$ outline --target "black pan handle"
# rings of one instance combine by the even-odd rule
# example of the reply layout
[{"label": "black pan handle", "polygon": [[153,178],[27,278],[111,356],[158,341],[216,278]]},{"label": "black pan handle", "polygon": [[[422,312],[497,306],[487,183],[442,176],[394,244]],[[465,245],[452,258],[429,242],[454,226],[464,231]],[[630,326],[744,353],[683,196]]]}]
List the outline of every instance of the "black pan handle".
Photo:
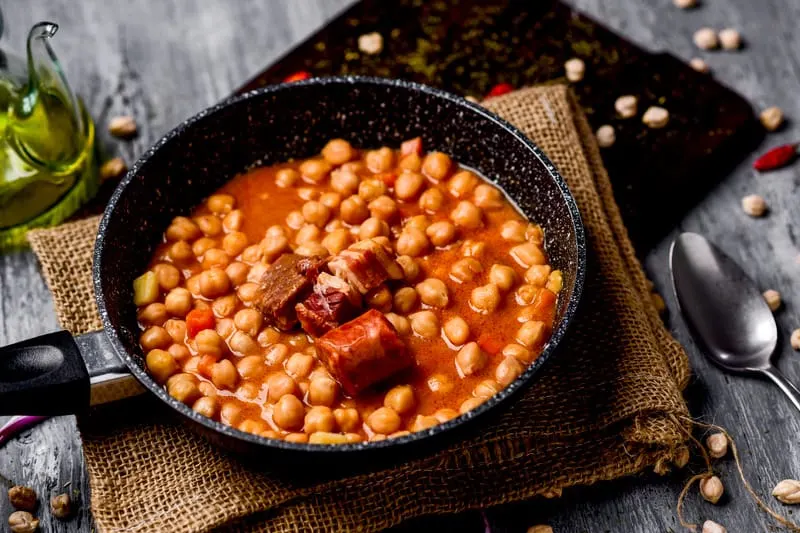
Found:
[{"label": "black pan handle", "polygon": [[58,331],[0,348],[0,415],[40,415],[51,416],[84,412],[90,406],[90,380],[89,373],[73,336],[65,331]]}]

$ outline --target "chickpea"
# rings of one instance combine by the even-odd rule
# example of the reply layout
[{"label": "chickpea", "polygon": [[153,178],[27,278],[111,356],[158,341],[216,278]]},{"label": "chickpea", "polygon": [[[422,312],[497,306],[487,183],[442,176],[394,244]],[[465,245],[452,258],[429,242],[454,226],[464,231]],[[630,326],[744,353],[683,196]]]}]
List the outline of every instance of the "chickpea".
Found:
[{"label": "chickpea", "polygon": [[387,185],[378,179],[369,179],[361,182],[358,187],[358,196],[366,202],[370,202],[380,196],[385,195],[387,191]]},{"label": "chickpea", "polygon": [[453,390],[454,386],[453,382],[446,374],[436,373],[429,377],[426,383],[430,391],[439,394],[448,394]]},{"label": "chickpea", "polygon": [[258,396],[260,392],[260,386],[256,383],[251,381],[242,383],[237,389],[235,393],[237,397],[246,400],[255,400]]},{"label": "chickpea", "polygon": [[455,209],[451,212],[450,217],[456,225],[469,229],[476,229],[482,225],[482,213],[481,209],[477,207],[469,201],[464,200],[459,202]]},{"label": "chickpea", "polygon": [[460,406],[459,411],[462,414],[466,413],[476,408],[484,402],[486,398],[469,398],[463,402]]},{"label": "chickpea", "polygon": [[466,170],[462,170],[453,175],[453,176],[449,181],[447,186],[450,193],[455,197],[460,199],[466,197],[477,187],[481,180],[473,172]]},{"label": "chickpea", "polygon": [[192,357],[190,352],[186,345],[181,342],[181,343],[172,344],[168,349],[168,351],[176,361],[182,364],[188,361]]},{"label": "chickpea", "polygon": [[529,242],[515,246],[509,252],[512,258],[521,266],[525,268],[528,268],[533,265],[540,265],[546,263],[546,259],[543,253],[537,245]]},{"label": "chickpea", "polygon": [[439,333],[439,321],[437,315],[431,311],[426,310],[417,312],[409,316],[412,330],[418,335],[425,338],[431,338],[437,336]]},{"label": "chickpea", "polygon": [[244,220],[243,214],[241,210],[235,209],[225,215],[222,221],[222,224],[225,229],[229,231],[236,231],[240,230],[243,224]]},{"label": "chickpea", "polygon": [[180,271],[172,265],[163,263],[155,266],[153,270],[161,290],[168,291],[178,286],[182,278]]},{"label": "chickpea", "polygon": [[217,357],[221,356],[224,348],[224,342],[221,336],[213,329],[206,329],[197,333],[195,337],[195,341],[197,352],[201,354],[205,354]]},{"label": "chickpea", "polygon": [[430,221],[427,216],[423,215],[417,215],[409,218],[404,223],[403,231],[410,229],[416,229],[422,232],[425,232],[430,224]]},{"label": "chickpea", "polygon": [[343,139],[333,139],[326,144],[321,153],[324,159],[333,165],[340,165],[353,159],[355,153],[349,142]]},{"label": "chickpea", "polygon": [[393,305],[394,309],[401,313],[406,314],[412,311],[416,306],[418,298],[417,291],[411,287],[402,287],[396,292],[393,299]]},{"label": "chickpea", "polygon": [[286,395],[296,395],[298,391],[297,385],[294,379],[286,374],[285,372],[279,371],[270,375],[267,380],[267,397],[270,402],[275,403],[281,398]]},{"label": "chickpea", "polygon": [[465,283],[472,280],[475,276],[483,271],[483,267],[479,261],[470,257],[457,260],[451,267],[450,274],[450,279],[458,283]]},{"label": "chickpea", "polygon": [[519,221],[511,220],[502,224],[500,231],[501,236],[504,240],[512,242],[521,243],[526,242],[526,225]]},{"label": "chickpea", "polygon": [[368,151],[365,156],[365,161],[367,166],[372,172],[377,173],[389,171],[392,167],[394,162],[394,152],[388,147],[379,148],[381,149]]},{"label": "chickpea", "polygon": [[146,356],[146,365],[149,371],[157,382],[162,384],[166,382],[168,378],[178,371],[178,365],[170,354],[166,351],[162,349],[151,349]]},{"label": "chickpea", "polygon": [[380,236],[389,236],[389,225],[382,219],[375,217],[371,217],[364,221],[359,228],[359,239],[362,240],[368,239]]},{"label": "chickpea", "polygon": [[194,275],[187,279],[185,284],[187,289],[195,297],[200,297],[200,275]]},{"label": "chickpea", "polygon": [[178,216],[180,217],[175,217],[166,231],[165,234],[168,241],[192,241],[198,238],[201,234],[200,228],[190,219],[186,217]]},{"label": "chickpea", "polygon": [[298,169],[301,175],[314,183],[318,183],[325,179],[330,172],[332,168],[330,163],[323,159],[309,159],[304,161],[300,164]]},{"label": "chickpea", "polygon": [[337,229],[328,234],[322,241],[321,244],[327,249],[329,253],[333,255],[337,254],[348,247],[351,243],[352,240],[350,232],[346,229]]},{"label": "chickpea", "polygon": [[218,409],[218,400],[214,397],[203,396],[197,399],[192,406],[192,409],[205,417],[213,419],[217,413]]},{"label": "chickpea", "polygon": [[267,236],[260,242],[260,250],[263,256],[266,261],[272,261],[289,249],[289,241],[287,237],[281,235],[279,236]]},{"label": "chickpea", "polygon": [[347,229],[347,226],[340,219],[336,218],[330,221],[324,228],[326,232],[330,233],[340,229]]},{"label": "chickpea", "polygon": [[529,349],[538,344],[543,340],[545,332],[545,324],[540,321],[529,321],[522,325],[517,332],[516,339],[521,345]]},{"label": "chickpea", "polygon": [[309,187],[304,187],[296,189],[297,194],[300,199],[307,201],[311,200],[315,200],[319,197],[320,193],[316,189]]},{"label": "chickpea", "polygon": [[300,228],[295,236],[295,243],[298,245],[304,245],[310,243],[319,241],[322,233],[319,227],[311,224],[307,224]]},{"label": "chickpea", "polygon": [[165,304],[155,302],[148,305],[138,311],[137,318],[140,323],[147,325],[155,325],[162,326],[169,316]]},{"label": "chickpea", "polygon": [[285,365],[286,372],[295,379],[304,379],[308,377],[313,367],[315,360],[312,355],[305,354],[297,352],[291,355]]},{"label": "chickpea", "polygon": [[202,396],[197,384],[194,380],[183,379],[168,384],[167,390],[168,394],[177,400],[187,405],[191,405]]},{"label": "chickpea", "polygon": [[462,255],[465,257],[472,257],[479,260],[484,256],[486,248],[486,244],[485,242],[470,240],[465,240],[462,246]]},{"label": "chickpea", "polygon": [[191,245],[190,245],[185,241],[177,241],[171,245],[168,251],[168,255],[173,261],[178,262],[186,261],[194,257]]},{"label": "chickpea", "polygon": [[302,403],[297,397],[291,394],[285,394],[277,402],[273,410],[272,418],[274,423],[284,430],[292,430],[299,429],[303,424],[305,411]]},{"label": "chickpea", "polygon": [[481,349],[476,342],[470,342],[462,347],[457,353],[455,363],[460,376],[466,376],[472,375],[481,370],[486,366],[488,359],[486,355]]},{"label": "chickpea", "polygon": [[495,394],[500,391],[500,387],[496,381],[490,379],[487,379],[478,384],[473,391],[473,395],[478,398],[489,398]]},{"label": "chickpea", "polygon": [[420,296],[420,300],[425,304],[433,307],[442,308],[446,307],[449,303],[449,299],[447,287],[441,280],[434,278],[429,278],[416,285],[416,290]]},{"label": "chickpea", "polygon": [[446,408],[441,408],[436,411],[433,416],[437,419],[439,423],[443,423],[459,416],[459,412],[454,409]]},{"label": "chickpea", "polygon": [[401,415],[408,413],[415,407],[416,401],[413,388],[409,385],[400,385],[392,388],[386,395],[384,399],[384,406],[391,409],[395,412]]},{"label": "chickpea", "polygon": [[445,202],[444,194],[438,188],[429,188],[422,193],[418,202],[420,209],[430,214],[438,212],[443,206]]},{"label": "chickpea", "polygon": [[235,312],[238,303],[238,299],[235,294],[230,294],[218,298],[212,302],[212,309],[215,315],[220,318],[229,317]]},{"label": "chickpea", "polygon": [[431,152],[425,156],[422,166],[422,170],[424,174],[436,182],[444,180],[447,176],[452,165],[452,160],[448,155],[441,152]]},{"label": "chickpea", "polygon": [[294,229],[298,229],[305,224],[305,219],[302,214],[302,212],[298,210],[294,210],[287,214],[286,220],[286,224],[289,228]]},{"label": "chickpea", "polygon": [[499,264],[495,264],[491,267],[489,275],[490,282],[497,286],[502,291],[507,291],[511,289],[516,281],[516,272],[510,267]]},{"label": "chickpea", "polygon": [[366,424],[374,431],[380,434],[387,435],[396,431],[400,428],[401,420],[398,414],[393,409],[386,407],[381,407],[376,410],[367,417]]},{"label": "chickpea", "polygon": [[232,402],[228,402],[223,404],[220,410],[220,420],[227,425],[232,426],[237,426],[242,416],[242,410],[238,405]]},{"label": "chickpea", "polygon": [[307,433],[326,432],[333,432],[336,426],[336,420],[330,408],[323,406],[315,406],[310,408],[305,417],[303,430]]},{"label": "chickpea", "polygon": [[397,253],[403,255],[408,255],[414,257],[422,255],[429,245],[428,237],[421,231],[415,228],[406,228],[397,239],[396,244]]},{"label": "chickpea", "polygon": [[295,254],[304,256],[308,257],[317,256],[324,256],[328,253],[326,248],[318,243],[312,242],[306,244],[302,246],[297,247],[294,251]]},{"label": "chickpea", "polygon": [[528,305],[532,304],[540,289],[529,284],[522,284],[517,290],[515,294],[515,298],[516,302],[520,305]]},{"label": "chickpea", "polygon": [[482,314],[487,314],[492,312],[499,306],[501,298],[498,287],[492,283],[477,287],[472,291],[470,299],[470,305],[473,310]]},{"label": "chickpea", "polygon": [[278,187],[283,188],[288,188],[292,186],[297,183],[300,178],[300,174],[294,169],[290,168],[282,168],[277,171],[275,177],[275,182]]},{"label": "chickpea", "polygon": [[302,208],[302,213],[305,220],[309,223],[321,228],[324,227],[330,217],[330,209],[325,205],[317,201],[312,200],[305,203]]},{"label": "chickpea", "polygon": [[230,280],[224,270],[215,267],[209,270],[204,271],[199,275],[200,290],[201,294],[208,298],[214,298],[226,294],[230,289]]},{"label": "chickpea", "polygon": [[398,210],[396,202],[393,199],[386,195],[381,195],[368,203],[368,208],[372,216],[384,220],[390,220],[398,214]]},{"label": "chickpea", "polygon": [[203,215],[195,217],[194,221],[203,234],[209,237],[214,237],[218,235],[222,232],[222,225],[220,219],[213,215]]},{"label": "chickpea", "polygon": [[397,331],[400,336],[405,336],[411,332],[411,327],[410,323],[408,319],[402,316],[395,313],[387,313],[385,316],[392,324]]},{"label": "chickpea", "polygon": [[267,425],[263,421],[259,420],[246,419],[239,424],[238,429],[241,431],[258,435],[259,434],[267,430]]},{"label": "chickpea", "polygon": [[545,288],[556,294],[562,290],[563,284],[563,273],[559,270],[555,270],[550,273]]},{"label": "chickpea", "polygon": [[535,287],[541,288],[547,284],[551,271],[551,266],[544,264],[540,265],[532,265],[525,273],[525,278],[526,282]]},{"label": "chickpea", "polygon": [[245,248],[241,253],[241,261],[247,264],[251,264],[260,261],[264,255],[262,251],[262,241],[257,244],[251,245]]},{"label": "chickpea", "polygon": [[353,195],[342,201],[340,208],[340,216],[345,223],[353,225],[361,223],[369,217],[369,211],[366,202],[359,196]]},{"label": "chickpea", "polygon": [[186,338],[186,330],[187,332],[186,324],[183,320],[171,319],[166,321],[163,325],[165,329],[175,343],[183,343]]},{"label": "chickpea", "polygon": [[309,436],[304,433],[289,433],[284,437],[284,441],[294,443],[307,443],[309,440]]},{"label": "chickpea", "polygon": [[318,405],[331,406],[335,402],[338,392],[338,385],[333,379],[326,377],[316,377],[311,380],[309,387],[307,400],[310,405]]},{"label": "chickpea", "polygon": [[253,309],[242,309],[235,314],[234,321],[235,327],[253,337],[257,335],[262,325],[262,314]]},{"label": "chickpea", "polygon": [[505,357],[498,365],[496,369],[495,376],[496,380],[501,386],[506,387],[520,376],[524,370],[523,366],[513,357]]},{"label": "chickpea", "polygon": [[157,326],[151,326],[144,331],[140,337],[140,343],[143,349],[148,351],[158,348],[167,348],[172,343],[172,339],[168,332],[163,327]]},{"label": "chickpea", "polygon": [[[204,396],[209,397],[215,398],[218,396],[218,392],[216,388],[209,382],[203,381],[198,384],[199,389]],[[196,360],[199,362],[200,357],[194,357],[189,361],[188,361],[184,368],[186,372],[190,371],[188,367],[188,363]],[[195,368],[191,370],[196,373],[197,369],[195,364]]]},{"label": "chickpea", "polygon": [[358,410],[351,408],[340,408],[334,410],[333,413],[335,419],[338,426],[342,431],[349,432],[356,431],[360,425],[360,416]]},{"label": "chickpea", "polygon": [[230,337],[236,329],[233,320],[229,318],[224,318],[217,321],[215,330],[224,340]]},{"label": "chickpea", "polygon": [[226,214],[233,210],[235,204],[235,200],[233,196],[228,194],[214,194],[209,197],[207,201],[207,206],[212,213],[219,214]]},{"label": "chickpea", "polygon": [[245,283],[240,286],[237,291],[237,295],[241,301],[248,303],[255,301],[256,298],[259,291],[259,287],[257,283]]},{"label": "chickpea", "polygon": [[192,245],[192,251],[194,255],[198,258],[200,258],[209,250],[216,247],[217,244],[215,240],[207,237],[203,237],[196,240]]},{"label": "chickpea", "polygon": [[273,328],[269,327],[265,327],[257,336],[257,340],[261,346],[266,347],[271,346],[279,342],[280,337],[280,333]]},{"label": "chickpea", "polygon": [[403,271],[405,280],[409,282],[412,282],[418,278],[420,274],[420,267],[416,260],[407,255],[399,255],[396,260]]},{"label": "chickpea", "polygon": [[414,420],[411,427],[412,431],[417,432],[433,427],[439,424],[441,422],[434,416],[430,416],[418,415]]},{"label": "chickpea", "polygon": [[433,245],[439,247],[446,246],[454,241],[456,237],[456,229],[454,225],[447,221],[439,221],[432,224],[427,228],[426,233]]},{"label": "chickpea", "polygon": [[528,349],[516,343],[510,343],[503,348],[502,355],[506,357],[513,357],[522,363],[529,364],[533,359],[533,353]]},{"label": "chickpea", "polygon": [[463,345],[467,340],[469,338],[470,332],[469,326],[463,318],[456,316],[447,321],[444,325],[443,330],[446,337],[453,345],[458,346]]},{"label": "chickpea", "polygon": [[289,355],[289,348],[285,344],[279,343],[277,344],[273,344],[268,350],[265,356],[266,360],[269,365],[275,365],[283,363]]},{"label": "chickpea", "polygon": [[344,196],[353,194],[358,190],[359,182],[360,180],[355,172],[346,170],[343,168],[333,172],[331,175],[331,188],[337,192]]},{"label": "chickpea", "polygon": [[229,347],[232,352],[243,355],[254,355],[260,352],[260,347],[254,339],[245,332],[236,330],[238,331],[234,331],[228,342]]},{"label": "chickpea", "polygon": [[235,231],[228,234],[223,238],[222,245],[223,249],[228,256],[235,257],[241,253],[248,245],[247,237],[243,232]]},{"label": "chickpea", "polygon": [[417,172],[421,169],[422,163],[420,156],[416,153],[412,153],[403,157],[398,163],[398,168],[411,171]]},{"label": "chickpea", "polygon": [[208,270],[215,267],[222,269],[226,268],[230,262],[230,258],[226,252],[221,249],[215,248],[210,248],[203,255],[202,265],[204,269]]},{"label": "chickpea", "polygon": [[397,179],[394,184],[395,196],[401,200],[410,200],[416,197],[420,192],[425,184],[425,180],[423,176],[416,172],[403,172]]},{"label": "chickpea", "polygon": [[376,309],[382,312],[389,312],[392,307],[392,294],[386,285],[382,285],[369,291],[365,296],[365,302],[369,308]]},{"label": "chickpea", "polygon": [[246,282],[250,269],[248,265],[242,262],[234,262],[225,267],[225,272],[228,276],[233,286],[237,287]]},{"label": "chickpea", "polygon": [[504,200],[500,191],[492,185],[486,183],[482,183],[475,188],[474,195],[474,202],[476,206],[488,210],[501,208],[504,204]]},{"label": "chickpea", "polygon": [[263,357],[259,355],[250,355],[245,357],[244,357],[237,362],[236,367],[239,375],[244,379],[260,379],[266,373],[266,368]]}]

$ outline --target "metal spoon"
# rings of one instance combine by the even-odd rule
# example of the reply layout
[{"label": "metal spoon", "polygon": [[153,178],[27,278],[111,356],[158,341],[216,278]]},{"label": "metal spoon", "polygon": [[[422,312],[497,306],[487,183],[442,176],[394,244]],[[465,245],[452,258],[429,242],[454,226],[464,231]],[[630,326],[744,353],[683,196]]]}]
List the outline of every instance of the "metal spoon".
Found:
[{"label": "metal spoon", "polygon": [[765,375],[775,383],[800,411],[800,390],[785,378],[770,361],[777,344],[778,335],[776,322],[761,293],[754,283],[734,261],[702,236],[694,233],[683,233],[676,238],[670,250],[670,267],[674,291],[681,311],[695,338],[701,343],[708,358],[723,369],[734,372]]}]

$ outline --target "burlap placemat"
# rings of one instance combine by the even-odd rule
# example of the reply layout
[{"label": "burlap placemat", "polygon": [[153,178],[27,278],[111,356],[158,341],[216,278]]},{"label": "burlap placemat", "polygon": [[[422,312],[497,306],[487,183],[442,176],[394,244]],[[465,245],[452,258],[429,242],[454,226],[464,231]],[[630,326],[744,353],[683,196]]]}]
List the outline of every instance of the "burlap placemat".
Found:
[{"label": "burlap placemat", "polygon": [[[580,313],[564,342],[564,349],[547,365],[532,387],[508,412],[470,439],[430,457],[417,459],[391,469],[315,484],[295,483],[254,469],[221,452],[171,419],[121,420],[99,424],[88,418],[79,420],[92,493],[91,507],[100,532],[201,531],[227,526],[276,532],[306,530],[378,530],[418,515],[455,512],[557,493],[563,488],[631,475],[651,466],[663,472],[669,462],[685,461],[685,435],[675,418],[689,414],[681,394],[689,378],[688,358],[664,327],[651,300],[648,285],[628,239],[591,130],[569,90],[561,85],[525,89],[487,102],[485,106],[512,122],[543,148],[563,174],[577,200],[587,230],[590,264]],[[79,333],[99,327],[90,280],[91,251],[98,221],[97,217],[51,229],[31,232],[30,240],[55,299],[58,315],[64,328]]]}]

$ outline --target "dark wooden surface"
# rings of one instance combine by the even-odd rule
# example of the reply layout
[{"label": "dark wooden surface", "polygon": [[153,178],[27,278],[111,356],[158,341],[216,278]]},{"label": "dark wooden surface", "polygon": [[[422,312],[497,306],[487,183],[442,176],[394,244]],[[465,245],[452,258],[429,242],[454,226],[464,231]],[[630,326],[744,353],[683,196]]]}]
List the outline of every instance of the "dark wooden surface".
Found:
[{"label": "dark wooden surface", "polygon": [[[222,98],[348,5],[348,0],[156,1],[111,0],[78,3],[70,0],[0,0],[7,25],[1,44],[20,51],[28,27],[38,19],[52,19],[63,26],[54,43],[72,83],[99,124],[115,114],[133,114],[141,125],[141,137],[129,143],[116,143],[101,135],[106,150],[131,160],[181,119]],[[708,0],[695,11],[679,11],[667,0],[570,0],[570,4],[648,48],[667,51],[685,59],[698,55],[707,59],[717,78],[742,93],[756,108],[779,104],[790,117],[800,117],[800,38],[796,37],[795,21],[800,20],[800,4],[775,0]],[[800,267],[795,226],[800,220],[796,211],[798,174],[796,167],[761,177],[749,171],[750,156],[680,222],[679,227],[647,254],[645,265],[661,292],[668,292],[667,251],[672,236],[682,229],[703,232],[731,253],[764,288],[773,287],[784,293],[785,307],[777,316],[783,335],[778,364],[790,378],[800,382],[800,363],[788,345],[788,333],[800,323]],[[800,477],[800,416],[771,384],[722,374],[703,359],[677,316],[673,298],[667,297],[670,326],[689,352],[696,375],[688,393],[695,416],[727,426],[741,446],[746,472],[755,488],[775,504],[768,494],[775,482],[786,477]],[[532,502],[485,512],[493,531],[522,531],[534,523],[549,523],[558,532],[664,532],[681,530],[673,509],[685,474],[660,478],[649,476],[565,492],[563,499]],[[67,490],[86,503],[90,497],[73,417],[60,417],[26,432],[0,450],[0,475],[9,482],[33,485],[42,496]],[[52,302],[31,253],[26,252],[0,257],[0,345],[57,329]],[[737,480],[731,460],[718,463],[727,493],[720,506],[711,506],[692,493],[686,507],[687,515],[698,520],[712,518],[726,525],[731,532],[768,531],[773,523],[756,509]],[[747,45],[741,52],[698,53],[691,41],[692,31],[703,26],[739,28]],[[483,531],[483,519],[477,512],[456,517],[419,521],[403,529]],[[44,531],[89,531],[93,525],[85,504],[69,523],[54,522],[46,511],[40,512]],[[753,191],[764,195],[771,207],[768,218],[750,220],[739,208],[740,197]],[[768,136],[765,145],[800,139],[800,127],[792,120],[782,132]],[[0,493],[0,525],[10,511],[5,495]]]}]

